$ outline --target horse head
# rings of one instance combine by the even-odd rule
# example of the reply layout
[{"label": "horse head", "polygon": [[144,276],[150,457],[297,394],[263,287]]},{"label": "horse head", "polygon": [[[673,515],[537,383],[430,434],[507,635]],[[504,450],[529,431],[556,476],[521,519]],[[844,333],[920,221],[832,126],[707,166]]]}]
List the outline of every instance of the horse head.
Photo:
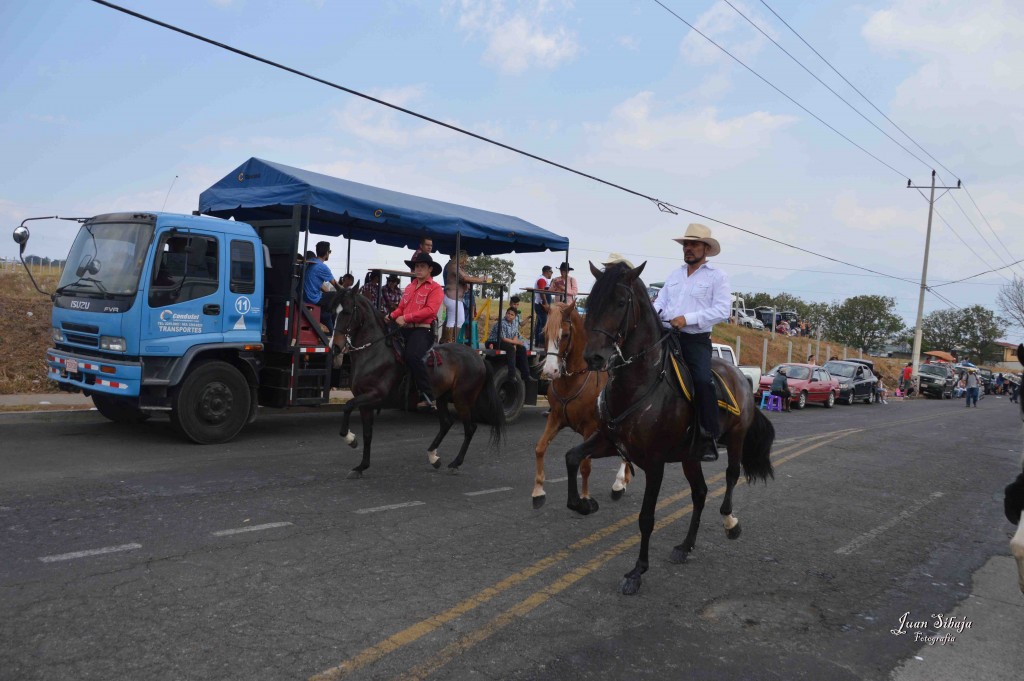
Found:
[{"label": "horse head", "polygon": [[610,265],[603,272],[590,263],[590,269],[596,280],[588,299],[585,327],[588,336],[584,354],[588,367],[592,370],[607,371],[616,357],[623,359],[622,348],[630,333],[639,325],[644,302],[650,307],[649,299],[639,277],[645,266],[646,262],[632,269],[621,263]]},{"label": "horse head", "polygon": [[574,328],[580,320],[578,313],[574,315],[575,309],[575,302],[570,303],[552,303],[544,331],[546,342],[546,356],[542,366],[541,375],[545,380],[555,380],[567,371],[567,362],[574,348]]}]

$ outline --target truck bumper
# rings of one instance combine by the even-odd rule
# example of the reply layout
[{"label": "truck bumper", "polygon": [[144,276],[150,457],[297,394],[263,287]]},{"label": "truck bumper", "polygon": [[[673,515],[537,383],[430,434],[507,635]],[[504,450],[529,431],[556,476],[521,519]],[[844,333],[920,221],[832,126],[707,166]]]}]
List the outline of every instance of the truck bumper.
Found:
[{"label": "truck bumper", "polygon": [[63,390],[80,390],[90,393],[102,393],[126,397],[139,397],[142,371],[141,363],[88,357],[50,348],[46,355],[48,378],[58,383]]}]

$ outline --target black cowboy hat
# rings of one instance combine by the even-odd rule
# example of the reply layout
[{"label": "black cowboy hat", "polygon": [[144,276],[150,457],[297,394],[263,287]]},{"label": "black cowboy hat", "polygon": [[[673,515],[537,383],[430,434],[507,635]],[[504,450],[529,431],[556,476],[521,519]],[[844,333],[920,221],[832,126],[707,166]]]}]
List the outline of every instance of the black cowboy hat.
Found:
[{"label": "black cowboy hat", "polygon": [[433,260],[429,254],[417,251],[410,260],[404,261],[410,270],[414,270],[416,263],[429,263],[431,266],[431,276],[435,277],[442,273],[442,266]]},{"label": "black cowboy hat", "polygon": [[393,281],[397,282],[401,281],[398,275],[394,274],[389,274],[386,281],[389,282]]},{"label": "black cowboy hat", "polygon": [[568,262],[564,262],[560,264],[559,269],[559,270],[568,269],[568,270],[573,272],[574,268],[569,266]]}]

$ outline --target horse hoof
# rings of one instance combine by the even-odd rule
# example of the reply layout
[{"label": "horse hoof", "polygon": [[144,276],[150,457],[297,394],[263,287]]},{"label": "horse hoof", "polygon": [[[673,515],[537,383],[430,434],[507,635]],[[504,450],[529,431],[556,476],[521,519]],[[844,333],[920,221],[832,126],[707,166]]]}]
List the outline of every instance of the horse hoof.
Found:
[{"label": "horse hoof", "polygon": [[440,459],[438,459],[431,464],[432,466],[435,470],[439,469],[442,463]]},{"label": "horse hoof", "polygon": [[449,474],[453,475],[457,475],[460,471],[459,470],[459,466],[453,464],[449,464],[448,469]]},{"label": "horse hoof", "polygon": [[347,475],[347,479],[361,479],[363,476],[362,471],[356,469],[352,469]]},{"label": "horse hoof", "polygon": [[575,503],[571,501],[567,502],[567,507],[581,515],[585,516],[590,514],[592,510],[590,505],[586,499],[581,499]]},{"label": "horse hoof", "polygon": [[679,547],[675,547],[672,552],[669,558],[669,561],[674,564],[682,564],[686,562],[689,554],[689,552]]},{"label": "horse hoof", "polygon": [[614,490],[614,488],[611,492],[611,499],[615,501],[619,500],[624,496],[625,489],[619,490]]},{"label": "horse hoof", "polygon": [[582,500],[590,507],[589,513],[596,513],[599,509],[599,505],[597,501],[591,498]]},{"label": "horse hoof", "polygon": [[357,438],[353,438],[353,440],[349,443],[348,443],[350,447],[354,449],[358,448],[358,440]]},{"label": "horse hoof", "polygon": [[543,495],[536,496],[532,498],[532,504],[534,510],[540,509],[545,503],[546,499],[546,494],[541,494]]},{"label": "horse hoof", "polygon": [[733,540],[738,539],[741,534],[741,526],[737,523],[733,528],[726,530],[726,535],[728,539]]},{"label": "horse hoof", "polygon": [[641,576],[627,576],[622,581],[620,587],[620,591],[622,595],[634,595],[639,591],[641,584]]}]

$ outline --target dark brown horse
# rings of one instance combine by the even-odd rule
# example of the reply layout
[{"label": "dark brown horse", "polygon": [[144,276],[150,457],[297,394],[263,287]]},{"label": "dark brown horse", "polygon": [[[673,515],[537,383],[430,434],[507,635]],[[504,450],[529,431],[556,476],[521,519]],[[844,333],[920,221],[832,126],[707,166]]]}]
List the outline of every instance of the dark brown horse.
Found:
[{"label": "dark brown horse", "polygon": [[[620,588],[623,595],[635,594],[641,586],[641,575],[648,570],[649,540],[654,527],[655,510],[666,464],[680,461],[691,491],[693,507],[689,529],[682,543],[674,547],[670,560],[683,563],[693,549],[708,491],[701,465],[700,451],[689,451],[697,418],[692,404],[679,396],[662,352],[664,345],[661,322],[639,277],[646,263],[633,269],[619,263],[602,271],[590,265],[596,282],[588,299],[586,362],[591,369],[609,369],[611,378],[599,397],[600,429],[566,454],[569,483],[568,507],[582,514],[590,513],[590,506],[578,497],[576,474],[582,460],[624,454],[645,472],[646,483],[639,523],[641,535],[640,555],[633,569],[626,574]],[[727,446],[726,490],[720,509],[727,536],[733,540],[740,535],[740,523],[732,514],[732,496],[742,468],[749,482],[774,477],[769,455],[774,438],[774,427],[755,405],[747,379],[733,366],[715,358],[711,366],[724,380],[740,410],[738,415],[719,409],[722,437]]]},{"label": "dark brown horse", "polygon": [[[546,354],[540,377],[550,381],[547,394],[550,409],[545,428],[535,448],[536,464],[535,484],[532,495],[534,509],[540,508],[547,499],[543,485],[545,479],[544,458],[551,440],[564,428],[568,427],[587,438],[598,428],[597,397],[608,381],[608,372],[588,370],[583,354],[587,338],[583,320],[573,304],[552,303],[545,328]],[[620,499],[632,478],[632,470],[623,461],[613,484],[611,496],[616,500]],[[582,478],[582,499],[596,511],[599,505],[589,497],[589,478],[592,461],[588,458],[581,461],[580,470]]]},{"label": "dark brown horse", "polygon": [[[339,295],[335,309],[337,319],[335,327],[344,344],[342,351],[351,357],[353,398],[344,404],[340,434],[352,448],[358,447],[357,437],[349,429],[351,412],[358,407],[362,422],[364,443],[362,460],[348,476],[357,479],[369,466],[375,410],[385,407],[407,408],[407,399],[400,388],[406,371],[393,346],[399,336],[389,331],[387,319],[374,308],[367,298],[350,289]],[[442,465],[437,449],[456,419],[449,410],[449,403],[464,426],[464,439],[458,455],[448,466],[453,472],[461,466],[479,421],[491,425],[491,442],[494,446],[501,441],[505,427],[504,414],[494,382],[492,369],[477,352],[462,344],[445,344],[434,347],[428,355],[427,365],[441,429],[427,450],[428,462],[436,469]]]}]

